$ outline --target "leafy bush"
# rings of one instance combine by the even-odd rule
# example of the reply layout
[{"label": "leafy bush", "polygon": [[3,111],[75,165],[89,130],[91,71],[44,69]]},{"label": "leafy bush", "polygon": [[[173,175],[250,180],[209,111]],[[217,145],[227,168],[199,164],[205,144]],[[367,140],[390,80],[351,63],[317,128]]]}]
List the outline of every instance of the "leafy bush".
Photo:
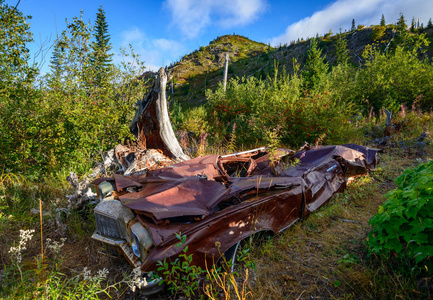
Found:
[{"label": "leafy bush", "polygon": [[335,94],[325,90],[313,90],[309,93],[302,90],[303,80],[297,73],[293,75],[284,74],[278,76],[276,68],[274,77],[264,80],[253,77],[247,78],[232,78],[228,83],[226,93],[221,86],[215,92],[207,91],[208,107],[208,123],[213,129],[214,137],[218,140],[228,140],[234,123],[236,123],[237,129],[243,135],[237,135],[236,145],[248,145],[263,144],[266,139],[266,133],[278,127],[282,144],[298,146],[306,142],[315,143],[320,137],[326,136],[326,143],[341,143],[352,137],[355,129],[349,125],[348,121],[353,111],[350,104],[340,101],[335,101]]},{"label": "leafy bush", "polygon": [[[162,275],[171,293],[175,295],[180,293],[185,295],[189,298],[195,295],[198,293],[199,285],[198,278],[205,272],[201,268],[192,264],[192,254],[187,255],[188,246],[185,246],[178,258],[173,261],[169,262],[165,259],[157,262],[158,270]],[[186,235],[182,235],[176,234],[176,235],[180,242],[175,247],[182,247],[186,242]]]},{"label": "leafy bush", "polygon": [[384,36],[386,28],[385,26],[374,26],[373,30],[372,31],[371,37],[373,41],[376,41],[380,39]]},{"label": "leafy bush", "polygon": [[352,81],[347,79],[345,84],[351,85],[344,97],[344,98],[358,104],[359,108],[374,108],[374,112],[378,115],[380,109],[384,107],[395,112],[399,109],[401,104],[411,105],[418,101],[424,109],[429,109],[433,104],[433,96],[431,86],[433,79],[432,64],[427,60],[420,60],[419,55],[423,53],[429,42],[421,36],[412,46],[405,45],[396,47],[395,51],[382,53],[376,46],[367,46],[364,51],[363,56],[365,63],[364,68],[355,73]]},{"label": "leafy bush", "polygon": [[433,160],[414,168],[405,170],[395,181],[398,187],[386,194],[387,199],[382,206],[379,207],[379,212],[370,219],[370,223],[373,228],[368,237],[369,253],[377,254],[385,258],[389,258],[393,256],[400,259],[408,259],[415,265],[432,272],[433,268],[433,203],[432,199],[433,191]]}]

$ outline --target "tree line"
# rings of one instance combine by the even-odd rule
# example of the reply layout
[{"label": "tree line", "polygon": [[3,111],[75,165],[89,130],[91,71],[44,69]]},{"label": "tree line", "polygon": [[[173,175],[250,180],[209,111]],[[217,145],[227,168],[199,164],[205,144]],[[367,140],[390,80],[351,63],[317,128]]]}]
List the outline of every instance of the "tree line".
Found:
[{"label": "tree line", "polygon": [[2,148],[0,152],[1,167],[3,172],[25,173],[36,178],[43,175],[72,170],[85,173],[97,157],[114,144],[129,135],[128,125],[134,111],[134,103],[143,97],[145,90],[145,83],[140,76],[144,70],[144,64],[132,49],[121,49],[122,62],[118,64],[113,63],[113,56],[105,13],[101,6],[98,10],[94,26],[83,20],[83,14],[66,21],[66,28],[57,37],[54,43],[48,73],[41,76],[37,66],[30,64],[30,55],[26,45],[33,40],[28,21],[31,17],[25,16],[17,9],[6,4],[0,0],[0,70],[1,74],[0,87],[0,144]]}]

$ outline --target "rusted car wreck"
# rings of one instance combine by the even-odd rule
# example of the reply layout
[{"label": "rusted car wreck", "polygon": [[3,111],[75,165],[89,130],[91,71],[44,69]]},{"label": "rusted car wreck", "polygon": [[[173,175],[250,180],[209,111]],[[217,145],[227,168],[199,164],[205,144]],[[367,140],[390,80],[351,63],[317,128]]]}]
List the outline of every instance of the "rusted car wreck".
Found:
[{"label": "rusted car wreck", "polygon": [[[94,210],[97,228],[92,238],[118,248],[133,266],[140,266],[143,272],[155,271],[157,260],[175,260],[184,248],[175,246],[179,241],[175,234],[187,235],[184,246],[188,246],[188,252],[193,254],[193,264],[203,267],[216,262],[225,252],[228,259],[234,257],[237,247],[242,240],[261,231],[279,233],[316,210],[329,200],[331,196],[345,188],[348,177],[365,173],[375,168],[378,162],[378,150],[352,144],[338,146],[306,147],[297,152],[286,149],[279,149],[271,152],[265,147],[227,155],[209,155],[179,162],[171,165],[156,169],[148,169],[145,173],[126,176],[119,174],[109,177],[100,178],[95,181],[101,200]],[[170,151],[163,151],[165,155]]]}]

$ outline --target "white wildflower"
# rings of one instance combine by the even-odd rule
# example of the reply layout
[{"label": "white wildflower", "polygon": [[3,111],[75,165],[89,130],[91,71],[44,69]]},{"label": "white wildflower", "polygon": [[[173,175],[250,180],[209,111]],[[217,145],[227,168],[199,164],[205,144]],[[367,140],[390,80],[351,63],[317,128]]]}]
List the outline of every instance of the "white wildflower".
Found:
[{"label": "white wildflower", "polygon": [[84,267],[83,272],[83,278],[85,281],[88,280],[92,280],[91,271],[92,270],[90,270],[86,267]]},{"label": "white wildflower", "polygon": [[17,264],[20,264],[22,260],[22,251],[26,249],[25,244],[32,238],[35,231],[34,229],[30,230],[20,230],[20,240],[18,246],[14,247],[11,247],[9,251],[16,261]]},{"label": "white wildflower", "polygon": [[134,268],[131,274],[131,279],[128,283],[128,284],[134,293],[137,287],[140,289],[145,286],[147,285],[147,281],[145,277],[142,277],[142,273],[140,265],[139,267]]},{"label": "white wildflower", "polygon": [[46,239],[47,243],[47,248],[54,252],[56,254],[58,254],[63,246],[64,246],[64,242],[66,241],[66,238],[62,238],[59,240],[61,240],[60,242],[56,241],[53,241],[49,238]]},{"label": "white wildflower", "polygon": [[97,274],[97,278],[100,279],[105,279],[107,276],[109,272],[107,268],[103,268],[102,270],[98,270]]}]

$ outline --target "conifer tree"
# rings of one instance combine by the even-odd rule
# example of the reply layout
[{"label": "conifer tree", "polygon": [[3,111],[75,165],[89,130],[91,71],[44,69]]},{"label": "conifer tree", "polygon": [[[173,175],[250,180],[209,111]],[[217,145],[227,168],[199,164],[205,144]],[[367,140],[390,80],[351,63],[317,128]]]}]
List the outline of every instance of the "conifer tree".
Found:
[{"label": "conifer tree", "polygon": [[338,37],[336,44],[336,56],[337,64],[347,64],[349,58],[347,48],[347,43],[345,39],[342,34],[339,34]]},{"label": "conifer tree", "polygon": [[326,74],[327,74],[329,67],[322,56],[322,50],[318,46],[318,39],[312,38],[310,44],[310,48],[307,53],[307,58],[305,63],[304,72],[307,88],[312,89],[318,86],[318,85]]},{"label": "conifer tree", "polygon": [[407,35],[407,30],[406,32],[407,25],[406,25],[404,17],[402,13],[400,13],[400,16],[398,20],[396,25],[397,29],[397,33],[395,39],[393,40],[393,44],[398,45],[405,43]]},{"label": "conifer tree", "polygon": [[382,15],[380,23],[380,26],[386,26],[386,23],[385,18],[383,13]]},{"label": "conifer tree", "polygon": [[433,23],[431,18],[430,18],[427,24],[427,28],[426,26],[427,29],[433,28]]},{"label": "conifer tree", "polygon": [[397,30],[401,32],[406,30],[407,26],[405,22],[404,16],[401,12],[400,15],[400,16],[396,25],[397,25]]},{"label": "conifer tree", "polygon": [[355,18],[354,20],[353,18],[352,23],[351,31],[355,31],[356,29],[355,22]]},{"label": "conifer tree", "polygon": [[411,23],[411,29],[410,27],[411,32],[415,32],[416,30],[416,21],[414,17],[413,16]]},{"label": "conifer tree", "polygon": [[104,78],[106,78],[108,72],[112,61],[112,55],[114,54],[108,52],[112,49],[110,41],[110,36],[108,33],[108,25],[106,21],[105,12],[102,8],[102,4],[98,10],[95,26],[94,38],[95,40],[92,44],[92,51],[90,60],[92,65],[95,67],[96,74],[95,75],[97,85],[101,85]]},{"label": "conifer tree", "polygon": [[52,55],[50,61],[51,75],[48,82],[52,82],[56,80],[60,81],[64,69],[65,49],[66,45],[62,39],[58,37],[54,44]]}]

